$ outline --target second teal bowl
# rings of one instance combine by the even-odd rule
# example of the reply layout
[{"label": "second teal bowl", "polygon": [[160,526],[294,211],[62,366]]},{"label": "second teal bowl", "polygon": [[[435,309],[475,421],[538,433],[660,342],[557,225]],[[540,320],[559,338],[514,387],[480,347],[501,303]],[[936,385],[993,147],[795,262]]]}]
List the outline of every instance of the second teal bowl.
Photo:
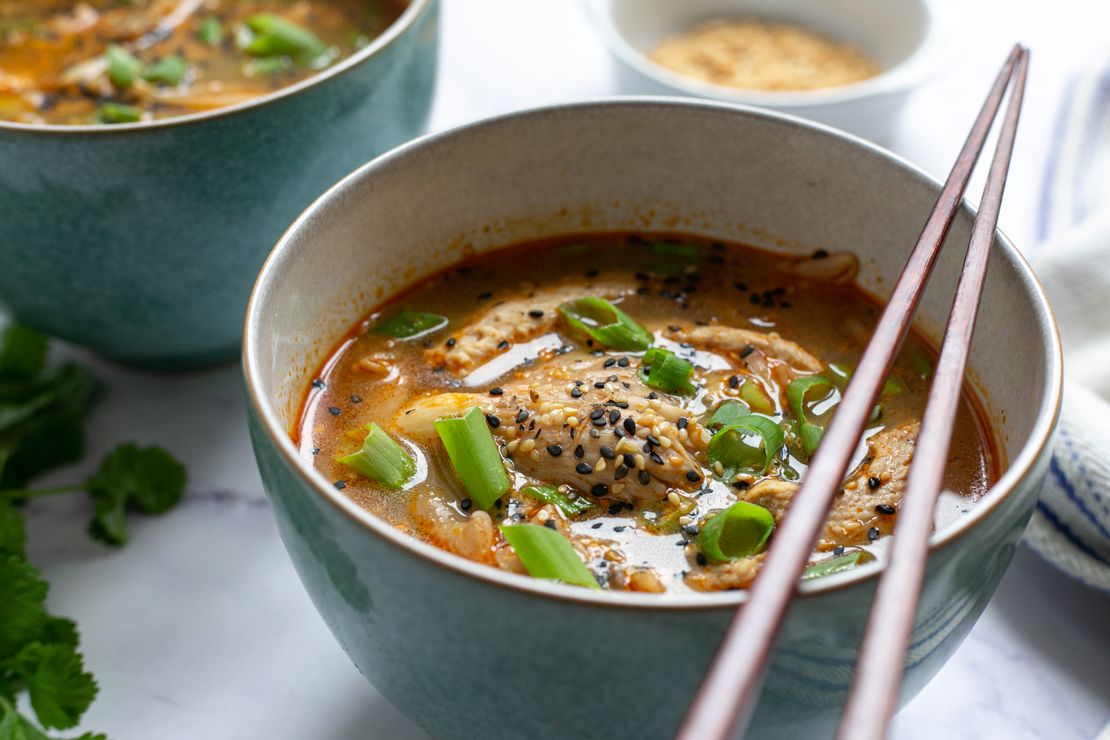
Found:
[{"label": "second teal bowl", "polygon": [[238,353],[242,318],[250,288],[269,248],[289,223],[323,190],[367,159],[424,131],[430,108],[437,64],[439,0],[414,0],[402,17],[367,49],[313,78],[243,105],[180,118],[110,127],[32,126],[0,122],[0,296],[0,303],[22,321],[125,363],[164,369],[184,369],[229,360]]}]

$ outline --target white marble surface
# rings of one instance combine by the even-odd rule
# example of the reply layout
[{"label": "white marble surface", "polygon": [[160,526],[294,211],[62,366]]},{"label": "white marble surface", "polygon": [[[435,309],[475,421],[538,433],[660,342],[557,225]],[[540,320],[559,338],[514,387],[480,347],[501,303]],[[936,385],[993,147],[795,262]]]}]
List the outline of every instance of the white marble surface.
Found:
[{"label": "white marble surface", "polygon": [[[82,356],[105,382],[108,392],[92,418],[90,461],[122,439],[163,444],[188,462],[191,475],[187,498],[179,509],[162,518],[133,521],[131,546],[117,552],[92,543],[83,535],[88,506],[81,500],[37,501],[29,509],[30,555],[51,580],[50,608],[79,620],[88,664],[101,681],[101,693],[83,723],[118,740],[229,738],[418,738],[425,737],[361,678],[318,619],[279,542],[249,448],[237,366],[179,377],[128,372]],[[983,617],[953,659],[896,720],[895,738],[1033,738],[1085,740],[1095,737],[1110,715],[1110,599],[1062,579],[1026,550],[1020,552]],[[991,76],[1011,42],[1020,39],[1034,48],[1033,73],[1002,225],[1020,246],[1031,244],[1042,162],[1060,88],[1069,71],[1096,58],[1098,49],[1110,49],[1110,20],[1106,1],[952,0],[944,5],[958,20],[961,36],[945,71],[917,92],[887,144],[935,174],[946,171]],[[442,77],[432,126],[437,129],[497,112],[544,103],[615,93],[611,64],[576,2],[569,0],[445,0]],[[76,466],[53,477],[60,481],[83,475],[88,466]]]}]

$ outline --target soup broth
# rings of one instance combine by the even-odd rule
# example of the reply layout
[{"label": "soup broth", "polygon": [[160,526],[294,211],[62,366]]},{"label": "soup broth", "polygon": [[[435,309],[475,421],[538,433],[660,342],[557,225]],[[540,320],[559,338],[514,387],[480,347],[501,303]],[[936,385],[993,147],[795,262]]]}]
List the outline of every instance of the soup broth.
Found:
[{"label": "soup broth", "polygon": [[85,0],[79,3],[59,0],[6,0],[0,4],[0,119],[35,124],[123,123],[187,114],[241,103],[306,78],[363,48],[397,19],[407,3],[402,0]]},{"label": "soup broth", "polygon": [[[422,281],[360,322],[330,357],[308,390],[295,436],[302,454],[346,496],[403,532],[490,567],[609,589],[657,592],[707,591],[746,588],[755,577],[801,478],[881,308],[854,281],[858,262],[852,254],[817,252],[807,259],[677,235],[607,233],[527,243],[477,256]],[[914,333],[905,344],[812,555],[808,578],[850,568],[875,556],[894,526],[935,359],[931,345]],[[958,414],[938,526],[968,509],[996,478],[998,462],[969,391]],[[484,479],[459,447],[463,424],[443,425],[469,416],[467,444],[486,451]],[[578,559],[562,570],[539,556],[534,539],[559,550]]]}]

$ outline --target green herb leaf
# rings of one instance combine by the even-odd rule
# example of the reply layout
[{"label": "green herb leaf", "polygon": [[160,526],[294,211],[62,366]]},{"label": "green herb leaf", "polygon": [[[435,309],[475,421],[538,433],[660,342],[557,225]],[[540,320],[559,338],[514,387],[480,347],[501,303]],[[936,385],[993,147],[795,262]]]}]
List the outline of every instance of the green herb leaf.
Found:
[{"label": "green herb leaf", "polygon": [[9,555],[0,559],[0,646],[0,659],[17,652],[23,645],[37,637],[43,628],[47,618],[44,607],[48,585],[39,578],[38,571],[28,562],[18,557]]},{"label": "green herb leaf", "polygon": [[652,334],[609,301],[595,297],[585,297],[559,305],[559,310],[571,327],[579,333],[595,341],[604,347],[624,351],[643,351],[650,347],[654,339]]},{"label": "green herb leaf", "polygon": [[150,515],[161,514],[173,507],[182,497],[186,483],[185,467],[163,449],[156,447],[140,448],[133,444],[125,444],[118,447],[105,458],[99,469],[87,482],[87,488],[94,501],[94,516],[89,528],[90,536],[110,544],[121,545],[128,541],[125,516],[128,505]]},{"label": "green herb leaf", "polygon": [[527,485],[522,490],[523,494],[539,501],[554,505],[558,508],[568,517],[573,517],[591,508],[595,505],[585,497],[580,495],[573,499],[561,492],[557,487],[548,485]]},{"label": "green herb leaf", "polygon": [[600,589],[598,583],[569,542],[557,531],[544,526],[529,524],[500,526],[501,531],[532,577],[553,580],[594,589]]},{"label": "green herb leaf", "polygon": [[487,509],[509,490],[511,484],[499,451],[490,431],[484,413],[477,407],[472,407],[463,417],[437,420],[434,424],[457,474],[474,503],[481,509]]},{"label": "green herb leaf", "polygon": [[25,718],[20,715],[15,711],[10,711],[0,719],[0,740],[51,740]]},{"label": "green herb leaf", "polygon": [[21,678],[29,693],[32,706],[40,723],[47,728],[65,729],[76,725],[81,715],[87,708],[97,693],[97,685],[91,674],[84,671],[82,658],[72,647],[61,644],[45,645],[36,642],[26,645],[10,662],[10,669]]},{"label": "green herb leaf", "polygon": [[9,556],[24,557],[25,536],[23,518],[15,506],[4,499],[0,499],[0,557]]},{"label": "green herb leaf", "polygon": [[146,81],[172,86],[179,85],[184,78],[188,66],[184,58],[178,55],[169,55],[144,68],[143,77]]},{"label": "green herb leaf", "polygon": [[142,111],[135,107],[118,103],[106,102],[100,106],[97,113],[97,117],[100,122],[106,124],[116,124],[137,122],[141,120],[142,116]]},{"label": "green herb leaf", "polygon": [[121,46],[111,43],[107,48],[106,54],[108,63],[108,75],[112,85],[118,89],[126,89],[133,84],[142,67],[140,60]]},{"label": "green herb leaf", "polygon": [[749,502],[737,501],[724,510],[711,516],[700,525],[698,536],[698,547],[709,559],[719,563],[757,554],[764,549],[775,527],[774,518],[767,509]]},{"label": "green herb leaf", "polygon": [[696,388],[689,380],[694,368],[692,364],[669,350],[662,348],[651,348],[644,355],[641,361],[639,374],[642,381],[648,386],[667,393],[692,394],[696,392]]},{"label": "green herb leaf", "polygon": [[353,469],[362,475],[387,487],[397,490],[401,489],[415,473],[415,465],[411,456],[383,430],[377,424],[372,422],[366,427],[367,433],[359,450],[352,454],[339,458],[339,462]]},{"label": "green herb leaf", "polygon": [[240,41],[241,49],[254,56],[279,56],[286,55],[299,58],[303,61],[310,61],[324,54],[328,48],[310,30],[286,20],[275,14],[265,13],[252,16],[246,20],[246,27],[249,31]]},{"label": "green herb leaf", "polygon": [[654,256],[653,271],[668,275],[679,275],[694,271],[697,266],[700,255],[700,247],[695,243],[656,241],[651,244],[651,250]]},{"label": "green herb leaf", "polygon": [[209,46],[216,46],[222,41],[223,35],[222,25],[216,16],[208,16],[203,20],[198,29],[198,35],[202,42]]},{"label": "green herb leaf", "polygon": [[449,319],[440,315],[431,313],[403,310],[389,318],[382,321],[374,327],[373,333],[400,339],[414,339],[438,330],[447,325]]},{"label": "green herb leaf", "polygon": [[12,323],[6,327],[0,339],[0,378],[7,380],[25,380],[33,378],[41,372],[44,366],[47,353],[47,338],[41,333],[22,324]]}]

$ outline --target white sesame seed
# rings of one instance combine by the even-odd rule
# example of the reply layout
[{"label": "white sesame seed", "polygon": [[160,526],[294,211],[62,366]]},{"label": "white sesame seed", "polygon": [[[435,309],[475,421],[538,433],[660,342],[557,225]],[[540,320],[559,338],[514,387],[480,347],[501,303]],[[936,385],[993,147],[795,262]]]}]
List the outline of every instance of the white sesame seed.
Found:
[{"label": "white sesame seed", "polygon": [[668,501],[672,504],[676,506],[680,505],[680,499],[676,492],[670,491],[667,496]]},{"label": "white sesame seed", "polygon": [[535,440],[530,438],[524,440],[520,442],[519,448],[522,453],[527,453],[532,451],[535,447]]},{"label": "white sesame seed", "polygon": [[636,453],[635,456],[635,465],[638,470],[643,470],[645,466],[644,458],[642,454]]},{"label": "white sesame seed", "polygon": [[577,416],[571,415],[566,418],[565,422],[568,426],[577,427],[579,423]]},{"label": "white sesame seed", "polygon": [[603,458],[599,458],[594,466],[595,472],[600,472],[606,469],[606,460]]},{"label": "white sesame seed", "polygon": [[511,455],[516,451],[520,444],[520,441],[515,439],[506,444],[506,449],[507,453]]}]

